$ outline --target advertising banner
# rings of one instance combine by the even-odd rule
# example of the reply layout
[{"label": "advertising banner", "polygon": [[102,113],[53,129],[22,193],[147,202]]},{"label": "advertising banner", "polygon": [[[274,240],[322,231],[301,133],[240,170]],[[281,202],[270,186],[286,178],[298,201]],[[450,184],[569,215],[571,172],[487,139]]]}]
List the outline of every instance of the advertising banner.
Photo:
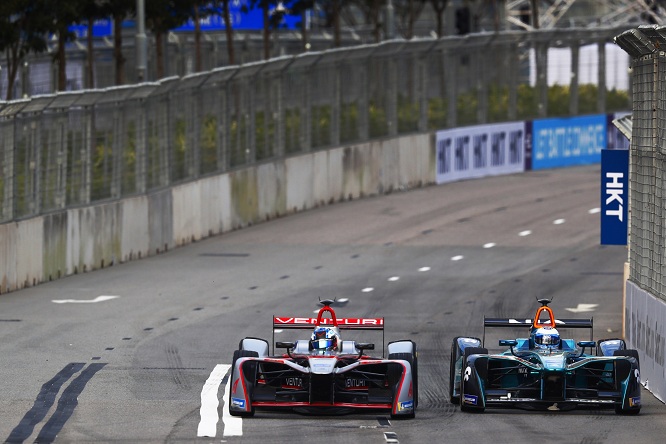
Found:
[{"label": "advertising banner", "polygon": [[524,171],[525,129],[525,122],[512,122],[510,123],[473,126],[438,131],[436,137],[437,180],[438,184],[465,179],[482,177],[492,175],[506,174]]},{"label": "advertising banner", "polygon": [[607,126],[605,114],[585,116],[570,118],[533,120],[533,143],[532,168],[536,170],[550,168],[599,163],[602,149],[606,148]]},{"label": "advertising banner", "polygon": [[628,215],[629,161],[629,150],[612,150],[606,149],[602,151],[601,162],[601,245],[627,245]]},{"label": "advertising banner", "polygon": [[666,381],[664,377],[666,373],[665,359],[666,349],[666,325],[663,321],[666,317],[666,303],[640,288],[631,281],[627,281],[626,288],[625,339],[629,348],[638,350],[640,361],[640,378],[643,385],[659,399],[663,402],[666,398]]}]

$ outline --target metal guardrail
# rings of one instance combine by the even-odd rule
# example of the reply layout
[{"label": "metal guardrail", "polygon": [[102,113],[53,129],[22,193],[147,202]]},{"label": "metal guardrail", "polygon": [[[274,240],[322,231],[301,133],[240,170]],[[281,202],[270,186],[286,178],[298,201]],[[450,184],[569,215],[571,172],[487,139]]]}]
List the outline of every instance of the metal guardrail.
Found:
[{"label": "metal guardrail", "polygon": [[[365,45],[289,56],[137,85],[45,95],[0,104],[0,223],[32,217],[41,214],[151,192],[171,185],[256,164],[266,160],[375,139],[473,124],[547,117],[552,104],[546,80],[548,48],[571,47],[574,55],[582,45],[599,45],[599,86],[592,112],[614,111],[606,108],[604,46],[621,30],[607,29],[491,33],[436,39],[394,40],[375,45]],[[570,115],[576,115],[584,106],[576,75],[565,94]],[[530,85],[530,52],[536,53],[536,83]]]}]

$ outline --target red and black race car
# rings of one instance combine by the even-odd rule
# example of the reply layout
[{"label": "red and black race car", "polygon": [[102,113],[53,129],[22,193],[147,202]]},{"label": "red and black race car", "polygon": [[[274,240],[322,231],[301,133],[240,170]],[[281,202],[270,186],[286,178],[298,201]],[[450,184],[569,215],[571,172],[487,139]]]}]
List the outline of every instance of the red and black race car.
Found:
[{"label": "red and black race car", "polygon": [[382,351],[383,347],[384,318],[337,318],[331,306],[335,301],[323,300],[317,318],[273,317],[273,331],[285,329],[306,329],[312,332],[309,338],[275,343],[275,348],[285,349],[285,353],[269,355],[269,342],[263,339],[248,337],[240,341],[239,349],[234,352],[231,372],[228,408],[232,416],[254,416],[256,408],[286,408],[309,413],[344,413],[362,409],[388,410],[393,418],[414,418],[418,400],[417,393],[418,356],[416,344],[410,340],[393,341],[387,344],[387,358],[369,356],[367,352],[374,349],[374,344],[341,339],[340,331],[357,330],[376,330],[382,332]]}]

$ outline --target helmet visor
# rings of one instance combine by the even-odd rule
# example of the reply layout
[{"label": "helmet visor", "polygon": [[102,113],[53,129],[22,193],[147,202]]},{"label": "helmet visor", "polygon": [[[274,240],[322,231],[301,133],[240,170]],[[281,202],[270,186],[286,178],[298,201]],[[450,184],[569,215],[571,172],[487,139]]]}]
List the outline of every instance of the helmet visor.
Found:
[{"label": "helmet visor", "polygon": [[312,345],[314,349],[318,349],[322,350],[325,349],[329,349],[333,347],[333,339],[316,339],[312,341]]}]

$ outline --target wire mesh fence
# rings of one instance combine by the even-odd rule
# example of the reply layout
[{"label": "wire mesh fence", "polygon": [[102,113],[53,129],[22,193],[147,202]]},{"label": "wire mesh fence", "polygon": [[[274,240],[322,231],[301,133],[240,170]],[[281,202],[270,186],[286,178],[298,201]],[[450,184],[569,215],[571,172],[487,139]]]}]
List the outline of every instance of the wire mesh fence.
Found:
[{"label": "wire mesh fence", "polygon": [[666,44],[666,27],[654,25],[645,25],[626,31],[616,37],[615,42],[632,57],[633,75],[632,89],[633,93],[631,153],[630,160],[630,199],[629,254],[630,280],[644,290],[659,298],[666,300],[666,184],[663,179],[666,168],[666,85],[666,54],[661,50]]},{"label": "wire mesh fence", "polygon": [[[598,113],[629,109],[630,103],[627,91],[579,84],[574,70],[569,84],[548,87],[548,52],[555,48],[570,48],[577,58],[581,46],[605,47],[619,29],[511,32],[404,41],[400,40],[282,57],[137,85],[59,93],[0,103],[0,223],[158,190],[172,185],[305,152],[371,140],[464,125],[576,114],[570,110],[594,109]],[[598,63],[598,78],[605,77],[606,63]],[[577,60],[570,60],[572,68],[579,65]]]}]

